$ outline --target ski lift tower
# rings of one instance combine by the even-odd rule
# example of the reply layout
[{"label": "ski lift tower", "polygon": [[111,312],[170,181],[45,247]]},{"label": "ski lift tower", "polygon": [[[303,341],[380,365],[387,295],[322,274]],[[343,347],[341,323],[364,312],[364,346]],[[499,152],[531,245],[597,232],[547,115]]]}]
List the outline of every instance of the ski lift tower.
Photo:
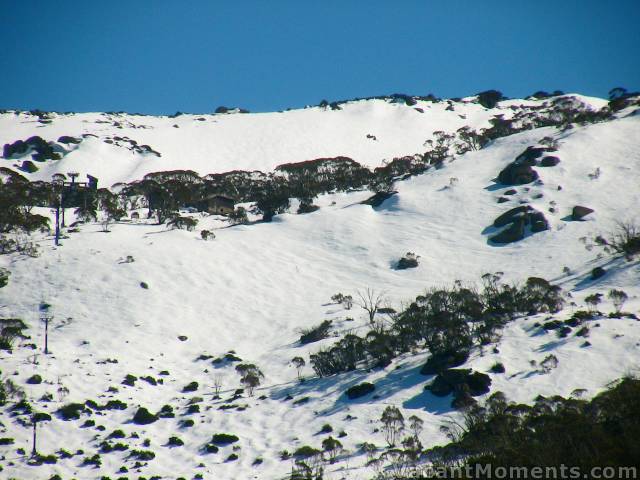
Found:
[{"label": "ski lift tower", "polygon": [[[71,178],[71,182],[63,182],[64,187],[68,187],[69,193],[73,194],[73,190],[76,186],[75,179],[79,176],[79,172],[72,172],[74,171],[66,173],[68,177]],[[61,200],[62,206],[61,204],[62,212],[62,221],[61,226],[64,227],[66,226],[65,221],[65,202],[64,193],[65,189],[63,187],[63,196]]]},{"label": "ski lift tower", "polygon": [[52,182],[55,198],[54,200],[55,204],[55,245],[59,247],[60,231],[60,211],[62,204],[62,200],[64,185],[64,177],[60,175],[56,174],[52,177]]}]

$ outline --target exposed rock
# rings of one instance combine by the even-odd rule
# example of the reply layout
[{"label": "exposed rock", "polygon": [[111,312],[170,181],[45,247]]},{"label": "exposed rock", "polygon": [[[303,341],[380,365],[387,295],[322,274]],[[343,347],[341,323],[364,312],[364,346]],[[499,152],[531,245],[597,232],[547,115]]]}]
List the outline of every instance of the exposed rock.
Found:
[{"label": "exposed rock", "polygon": [[535,233],[543,231],[550,229],[549,228],[548,222],[542,212],[535,211],[530,213],[529,217],[529,221],[531,228],[531,232]]},{"label": "exposed rock", "polygon": [[560,163],[560,159],[558,157],[554,156],[546,156],[541,159],[539,166],[544,167],[552,167],[557,165]]},{"label": "exposed rock", "polygon": [[522,165],[514,163],[511,163],[500,172],[498,176],[498,181],[503,184],[508,185],[520,185],[530,183],[538,179],[538,173],[529,165]]},{"label": "exposed rock", "polygon": [[519,218],[510,225],[494,236],[490,237],[490,241],[494,243],[502,244],[511,243],[518,241],[524,238],[525,232],[525,222],[524,218]]},{"label": "exposed rock", "polygon": [[505,193],[503,194],[508,196],[517,194],[517,190],[515,189],[510,189],[503,192]]},{"label": "exposed rock", "polygon": [[399,260],[397,264],[396,269],[400,270],[412,268],[416,268],[419,264],[418,260],[419,256],[411,252],[407,252],[407,254]]},{"label": "exposed rock", "polygon": [[373,207],[378,207],[385,201],[398,193],[397,191],[392,191],[390,192],[377,192],[371,197],[361,202],[361,204],[369,205]]},{"label": "exposed rock", "polygon": [[502,196],[497,199],[497,203],[505,203],[509,201],[509,199],[505,197],[502,197]]},{"label": "exposed rock", "polygon": [[543,155],[543,154],[549,150],[545,147],[537,147],[529,146],[524,152],[517,156],[514,163],[522,165],[535,166],[536,164],[536,159]]},{"label": "exposed rock", "polygon": [[82,139],[73,137],[71,136],[66,136],[66,135],[58,138],[58,143],[67,144],[77,144],[81,143]]},{"label": "exposed rock", "polygon": [[516,219],[523,218],[526,213],[532,208],[528,206],[519,206],[511,209],[502,214],[494,220],[493,225],[495,227],[500,227],[506,225],[515,221]]},{"label": "exposed rock", "polygon": [[591,278],[594,280],[600,278],[606,274],[606,270],[602,267],[597,267],[591,270]]},{"label": "exposed rock", "polygon": [[24,160],[26,161],[23,161],[19,169],[27,173],[33,173],[39,170],[38,169],[38,168],[32,161],[28,160]]},{"label": "exposed rock", "polygon": [[586,216],[593,212],[594,212],[594,210],[590,208],[584,206],[580,206],[578,205],[579,206],[574,206],[572,212],[572,219],[577,221],[581,220]]},{"label": "exposed rock", "polygon": [[5,144],[3,148],[3,157],[8,159],[15,155],[21,155],[26,153],[29,149],[29,145],[21,140],[18,140],[12,144]]}]

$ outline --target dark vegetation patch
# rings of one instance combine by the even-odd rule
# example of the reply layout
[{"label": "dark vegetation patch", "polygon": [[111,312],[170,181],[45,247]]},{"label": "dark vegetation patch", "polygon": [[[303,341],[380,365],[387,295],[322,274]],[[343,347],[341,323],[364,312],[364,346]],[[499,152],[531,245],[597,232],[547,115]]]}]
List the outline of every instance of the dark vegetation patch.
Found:
[{"label": "dark vegetation patch", "polygon": [[423,371],[437,373],[444,369],[462,364],[472,347],[487,345],[498,340],[502,329],[508,322],[520,315],[531,315],[543,312],[558,312],[565,303],[560,287],[552,285],[542,278],[530,277],[523,286],[502,283],[500,274],[487,274],[482,277],[483,285],[481,290],[464,287],[459,282],[448,288],[432,289],[419,296],[403,311],[393,316],[388,324],[373,328],[361,336],[351,333],[347,334],[331,346],[323,348],[310,356],[310,364],[318,376],[326,376],[354,370],[359,367],[369,368],[389,365],[393,358],[400,354],[412,351],[428,349],[433,358],[428,361]]},{"label": "dark vegetation patch", "polygon": [[589,401],[572,398],[538,396],[533,406],[510,403],[501,392],[492,395],[484,406],[472,405],[466,413],[461,424],[447,426],[446,431],[453,442],[443,447],[436,447],[426,452],[430,459],[438,464],[462,466],[470,466],[491,464],[493,468],[516,466],[521,467],[573,465],[585,472],[596,466],[635,466],[640,455],[640,443],[636,441],[640,433],[640,380],[633,378],[626,378]]},{"label": "dark vegetation patch", "polygon": [[153,423],[158,420],[158,416],[149,412],[145,407],[139,407],[134,416],[132,422],[138,425],[145,425]]},{"label": "dark vegetation patch", "polygon": [[315,326],[308,329],[303,329],[299,340],[302,345],[311,343],[319,341],[328,337],[332,325],[332,321],[328,320],[324,320],[319,324]]},{"label": "dark vegetation patch", "polygon": [[367,395],[375,391],[375,387],[373,384],[366,382],[359,384],[349,388],[345,393],[349,399],[354,399],[362,397]]}]

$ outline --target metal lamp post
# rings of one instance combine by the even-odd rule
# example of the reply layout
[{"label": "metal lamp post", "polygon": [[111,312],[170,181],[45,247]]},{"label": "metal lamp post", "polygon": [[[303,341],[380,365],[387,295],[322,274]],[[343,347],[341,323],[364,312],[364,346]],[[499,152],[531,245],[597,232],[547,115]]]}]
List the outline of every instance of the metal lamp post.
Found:
[{"label": "metal lamp post", "polygon": [[49,311],[50,305],[43,302],[41,303],[39,308],[40,312],[40,320],[45,326],[45,330],[44,353],[49,355],[48,344],[48,330],[49,324],[54,318],[53,314]]}]

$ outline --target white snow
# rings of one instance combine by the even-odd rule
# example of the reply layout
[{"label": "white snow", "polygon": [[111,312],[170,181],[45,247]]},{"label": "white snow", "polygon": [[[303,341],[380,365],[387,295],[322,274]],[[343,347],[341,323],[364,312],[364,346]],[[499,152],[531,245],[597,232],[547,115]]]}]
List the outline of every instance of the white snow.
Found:
[{"label": "white snow", "polygon": [[[189,233],[142,222],[120,222],[104,234],[99,224],[84,225],[55,248],[51,237],[38,237],[40,257],[0,256],[0,264],[13,272],[8,285],[0,290],[0,316],[24,318],[37,349],[17,348],[11,354],[0,350],[1,373],[23,387],[39,410],[52,412],[64,403],[119,398],[129,407],[69,422],[55,418],[39,428],[40,452],[83,449],[86,454],[34,468],[15,449],[22,446],[29,453],[31,430],[3,415],[0,436],[16,438],[15,445],[0,448],[5,478],[47,478],[57,472],[64,478],[117,478],[120,466],[129,466],[128,476],[192,477],[199,472],[207,479],[280,478],[290,472],[292,461],[281,461],[279,452],[307,445],[319,447],[324,436],[316,435],[324,423],[332,424],[334,438],[343,428],[349,435],[340,439],[348,453],[326,468],[326,478],[367,478],[372,475],[357,447],[364,441],[384,445],[377,421],[386,405],[396,405],[426,421],[421,440],[426,447],[447,441],[438,428],[452,412],[449,398],[439,399],[422,390],[429,379],[418,373],[428,354],[401,356],[383,371],[360,371],[322,379],[314,378],[309,364],[302,370],[307,382],[299,384],[290,358],[309,355],[337,338],[299,347],[299,330],[333,318],[338,333],[366,328],[367,318],[357,306],[348,312],[328,299],[337,292],[353,295],[368,287],[384,292],[389,305],[398,309],[429,287],[460,281],[477,282],[483,273],[501,271],[510,283],[538,275],[558,283],[582,309],[586,295],[618,287],[630,295],[624,310],[640,314],[640,263],[612,258],[590,244],[595,235],[612,231],[616,220],[637,218],[640,191],[640,118],[632,116],[561,132],[549,127],[502,138],[486,149],[461,156],[447,166],[396,184],[399,193],[376,209],[359,204],[370,192],[339,193],[320,197],[318,211],[307,215],[282,214],[269,223],[228,228],[218,217],[199,216],[198,230]],[[153,127],[117,129],[94,121],[109,117],[100,113],[62,116],[42,128],[23,115],[0,114],[0,144],[37,134],[48,140],[85,133],[127,136],[162,153],[162,157],[139,155],[90,137],[60,162],[50,162],[30,179],[48,179],[52,173],[75,170],[99,177],[102,185],[137,179],[152,171],[187,168],[202,174],[237,169],[269,171],[278,164],[343,154],[372,167],[383,159],[423,151],[422,143],[436,130],[453,131],[462,126],[483,127],[497,111],[486,111],[477,104],[457,104],[454,112],[445,111],[446,104],[418,103],[425,113],[377,100],[350,103],[335,113],[318,108],[270,114],[184,115],[176,118],[123,115],[117,121]],[[513,401],[530,402],[539,394],[569,395],[577,388],[592,396],[613,380],[637,369],[640,350],[640,322],[629,319],[601,319],[591,332],[589,349],[581,347],[583,339],[573,335],[561,340],[553,332],[539,334],[533,324],[546,318],[542,315],[509,323],[495,354],[490,349],[475,354],[468,366],[485,373],[496,360],[505,363],[506,374],[493,376],[492,392],[503,391]],[[502,191],[492,181],[507,163],[547,135],[559,139],[559,166],[537,169],[544,184],[521,186],[508,204],[495,203]],[[521,199],[545,213],[552,229],[503,247],[488,245],[486,226]],[[211,399],[214,375],[223,377],[223,400],[240,386],[233,365],[217,368],[208,360],[195,360],[200,354],[222,355],[231,350],[266,374],[254,397],[243,397],[244,411],[217,409],[227,401]],[[95,469],[80,464],[116,428],[141,438],[123,440],[133,448],[155,451],[156,458],[138,472],[125,451],[102,454],[103,467]],[[233,447],[222,447],[217,454],[203,455],[200,448],[218,431],[239,435],[238,461],[225,462]],[[176,416],[144,427],[128,423],[139,404],[155,412],[166,403],[175,406]],[[40,301],[51,303],[55,318],[50,334],[51,355],[42,355],[43,330],[37,319]],[[342,393],[350,386],[365,380],[376,384],[379,398],[348,402]],[[408,250],[420,256],[420,267],[402,272],[391,267]],[[576,204],[595,209],[585,222],[570,222],[564,219]],[[139,379],[134,388],[119,384],[127,374],[165,379],[162,385],[152,386]],[[559,360],[559,368],[541,375],[534,366],[552,352]],[[195,395],[204,397],[199,414],[184,416],[187,401]],[[595,265],[604,265],[610,273],[594,283],[587,278]],[[199,238],[199,229],[215,230],[216,240],[205,242]],[[183,447],[163,446],[173,434],[186,441]],[[25,380],[36,372],[46,380],[40,385],[25,385]],[[191,380],[201,385],[194,395],[181,392]],[[78,426],[91,417],[106,430]],[[178,428],[178,419],[194,418],[194,428]],[[71,392],[62,401],[58,396],[59,384]],[[44,393],[53,393],[54,402],[38,402]],[[292,402],[307,395],[311,400],[297,407]],[[568,306],[557,318],[569,318],[573,308]],[[598,168],[601,173],[596,180],[588,176]],[[606,299],[600,310],[613,310]],[[152,440],[149,449],[141,445],[145,438]],[[130,254],[134,263],[121,262]],[[257,456],[265,461],[252,467]]]}]

